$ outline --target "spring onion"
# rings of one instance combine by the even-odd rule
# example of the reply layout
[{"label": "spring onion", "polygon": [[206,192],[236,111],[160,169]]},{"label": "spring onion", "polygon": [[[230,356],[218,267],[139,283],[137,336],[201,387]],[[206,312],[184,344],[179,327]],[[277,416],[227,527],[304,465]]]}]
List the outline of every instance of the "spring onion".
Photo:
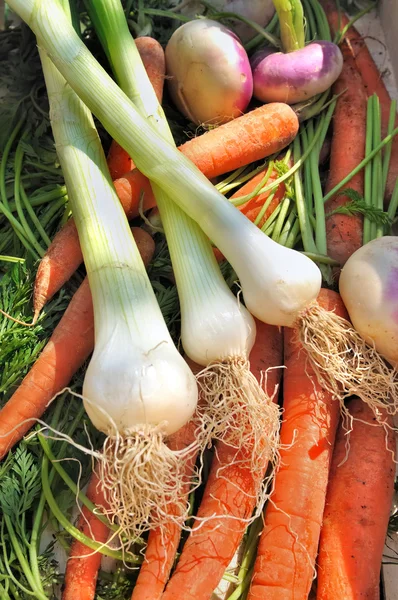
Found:
[{"label": "spring onion", "polygon": [[[179,430],[192,416],[197,404],[197,387],[194,376],[173,343],[163,318],[124,213],[111,182],[100,140],[89,111],[67,84],[44,51],[40,52],[50,105],[50,116],[58,155],[63,171],[83,253],[93,299],[95,330],[95,349],[85,375],[83,387],[83,402],[92,423],[107,436],[101,452],[94,453],[98,460],[100,477],[108,507],[104,512],[119,523],[121,530],[131,540],[143,530],[161,524],[166,517],[168,502],[173,501],[180,504],[182,516],[187,508],[183,491],[186,485],[184,460],[193,449],[188,449],[185,453],[173,452],[164,444],[164,437]],[[61,8],[57,5],[65,22],[69,24]],[[42,48],[42,43],[39,30],[38,44]]]},{"label": "spring onion", "polygon": [[[181,339],[184,350],[190,359],[206,368],[198,376],[204,402],[201,411],[201,432],[205,434],[203,445],[207,444],[210,438],[218,438],[238,449],[249,445],[249,441],[255,440],[249,460],[253,469],[264,464],[264,452],[272,462],[273,446],[276,442],[279,418],[278,410],[250,372],[248,359],[256,334],[255,322],[251,315],[232,293],[223,278],[213,252],[211,243],[200,229],[163,191],[157,184],[152,184],[169,248],[181,306]],[[139,56],[134,42],[127,27],[120,0],[98,0],[87,2],[90,15],[113,65],[117,80],[135,103],[140,114],[149,119],[151,114],[161,115],[158,122],[152,121],[153,127],[174,145],[172,135]]]}]

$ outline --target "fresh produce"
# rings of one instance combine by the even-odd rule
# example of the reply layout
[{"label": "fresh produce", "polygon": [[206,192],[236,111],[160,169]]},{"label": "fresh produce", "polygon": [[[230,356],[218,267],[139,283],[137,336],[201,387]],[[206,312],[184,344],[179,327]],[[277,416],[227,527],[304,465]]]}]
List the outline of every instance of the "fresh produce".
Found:
[{"label": "fresh produce", "polygon": [[[354,57],[356,66],[361,75],[367,96],[377,95],[380,101],[382,124],[382,133],[383,137],[386,135],[390,116],[391,99],[381,75],[366,45],[364,38],[356,31],[355,27],[351,26],[344,32],[343,41]],[[346,28],[349,23],[349,19],[345,14],[338,11],[335,0],[321,0],[323,6],[324,6],[331,29],[335,35],[341,37],[341,31]],[[385,200],[389,201],[392,196],[398,175],[398,138],[394,138],[391,147],[391,159],[388,173]],[[398,127],[398,117],[395,118],[395,127]]]},{"label": "fresh produce", "polygon": [[[268,24],[275,12],[275,8],[272,0],[252,0],[248,2],[245,0],[216,0],[212,2],[212,6],[215,10],[230,13],[234,13],[244,18],[252,21],[262,27],[264,27]],[[238,18],[234,18],[230,14],[231,18],[228,23],[229,27],[244,41],[252,39],[256,34],[254,28]],[[202,13],[204,9],[204,5],[196,0],[192,0],[180,8],[182,13],[193,18],[197,15]]]},{"label": "fresh produce", "polygon": [[[395,464],[393,459],[395,451],[395,441],[391,418],[382,411],[377,419],[371,410],[357,398],[348,403],[348,421],[342,421],[337,434],[331,469],[320,541],[318,560],[318,573],[317,600],[333,600],[337,598],[352,600],[359,598],[367,598],[376,600],[380,599],[380,571],[383,551],[394,487]],[[347,426],[350,433],[347,441]]]},{"label": "fresh produce", "polygon": [[[340,525],[325,521],[320,560],[315,557],[328,478],[331,486],[341,467],[328,476],[339,410],[347,451],[340,455],[340,465],[357,447],[348,397],[358,396],[370,415],[360,432],[361,439],[381,433],[370,452],[384,458],[392,419],[398,409],[398,372],[340,312],[337,276],[347,266],[329,255],[334,246],[342,256],[352,253],[350,232],[358,232],[358,244],[392,235],[398,204],[398,183],[390,199],[385,190],[392,163],[396,103],[390,103],[387,124],[377,95],[356,101],[353,86],[376,85],[375,79],[361,71],[358,39],[342,34],[352,45],[340,43],[346,63],[351,62],[354,84],[336,85],[292,107],[281,103],[266,104],[204,133],[179,113],[166,90],[163,100],[164,49],[177,26],[187,18],[188,2],[114,0],[70,0],[74,26],[84,42],[77,41],[59,9],[61,0],[11,0],[5,19],[12,18],[11,5],[32,14],[39,40],[24,24],[0,31],[0,338],[0,448],[0,534],[0,597],[5,599],[70,600],[170,600],[245,600],[266,595],[314,600],[317,588],[333,599],[347,595],[337,584],[334,566],[342,573],[341,584],[377,599],[381,553],[391,489],[379,503],[382,514],[372,548],[366,540],[354,550],[347,535],[347,558],[336,545]],[[123,334],[110,349],[112,373],[99,373],[110,380],[113,410],[119,405],[123,381],[137,382],[130,342],[151,342],[155,298],[163,317],[160,346],[147,348],[145,359],[173,342],[178,349],[178,364],[197,380],[200,402],[191,419],[172,435],[159,424],[159,455],[135,453],[136,433],[128,439],[134,459],[118,451],[104,455],[114,442],[90,420],[85,409],[90,403],[84,383],[96,333],[108,325],[97,311],[102,309]],[[319,0],[274,0],[278,11],[267,28],[241,21],[257,34],[244,48],[250,55],[266,41],[288,58],[308,45],[332,41],[327,20]],[[65,118],[81,151],[72,176],[70,140],[52,136],[38,46],[45,66],[63,82],[56,97],[50,93],[51,119]],[[88,108],[79,102],[49,56],[96,113],[98,131],[112,172],[119,174],[114,192]],[[381,487],[360,486],[354,494],[367,523]],[[203,15],[229,28],[239,22],[232,14],[205,2]],[[342,110],[344,97],[362,105],[362,123],[349,129]],[[148,253],[150,263],[144,272],[125,219],[133,219],[137,248]],[[34,397],[22,379],[31,369],[42,385]],[[118,268],[108,277],[123,244],[122,264],[131,266],[128,283]],[[365,145],[362,156],[350,151],[356,126]],[[307,284],[306,264],[322,283],[320,295]],[[98,174],[99,197],[77,185],[80,179],[91,182]],[[289,484],[298,474],[311,493],[289,492]],[[75,106],[89,125],[80,145]],[[272,314],[278,327],[254,320],[245,306],[267,318]],[[294,307],[295,281],[304,288],[302,300]],[[356,473],[366,468],[367,455],[354,460]],[[277,286],[286,274],[291,278],[285,296]],[[135,291],[142,280],[150,293],[139,297]],[[144,434],[149,428],[145,414],[136,430]],[[33,311],[30,303],[36,270],[38,275]],[[195,366],[185,355],[185,349],[203,364]],[[166,415],[184,415],[177,404]],[[126,315],[133,315],[137,327],[132,331]],[[283,373],[284,388],[274,388]],[[398,528],[393,516],[388,530]],[[99,62],[116,84],[97,67]],[[394,474],[383,472],[390,485]],[[355,178],[363,173],[362,189]],[[252,11],[255,1],[242,7]],[[362,573],[367,559],[370,573]],[[372,274],[380,269],[371,262]]]},{"label": "fresh produce", "polygon": [[[166,505],[172,501],[184,506],[185,466],[189,453],[175,453],[165,445],[164,438],[180,429],[192,416],[196,408],[198,394],[195,378],[175,346],[165,323],[141,258],[107,171],[105,156],[90,113],[70,88],[44,51],[40,51],[51,111],[51,123],[59,159],[62,166],[85,261],[93,302],[95,338],[94,351],[86,371],[83,386],[83,403],[93,425],[106,435],[101,452],[95,452],[103,491],[112,519],[117,518],[121,530],[133,539],[137,533],[160,524],[166,519]],[[59,10],[66,24],[73,30],[60,5]]]},{"label": "fresh produce", "polygon": [[354,327],[369,344],[374,345],[378,352],[388,360],[395,370],[398,366],[398,327],[396,309],[397,304],[398,240],[397,236],[385,236],[371,241],[357,250],[349,259],[342,270],[339,282],[340,292]]},{"label": "fresh produce", "polygon": [[329,41],[316,41],[298,50],[288,53],[276,52],[268,47],[257,52],[251,57],[251,65],[253,73],[253,81],[254,97],[263,102],[285,102],[289,104],[295,104],[306,100],[329,89],[339,76],[343,66],[343,59],[339,47]]},{"label": "fresh produce", "polygon": [[[255,473],[248,466],[246,456],[251,454],[251,448],[247,447],[242,449],[237,453],[235,449],[221,442],[217,446],[208,479],[196,517],[196,522],[184,546],[176,567],[161,600],[208,600],[216,587],[238,548],[247,525],[255,508],[256,490],[258,486],[257,478],[265,476],[268,460],[262,464],[261,472]],[[257,337],[250,356],[251,371],[260,383],[265,370],[267,377],[265,383],[268,394],[276,399],[275,393],[281,377],[281,370],[279,366],[282,360],[282,336],[278,328],[272,327],[257,321]]]},{"label": "fresh produce", "polygon": [[[284,365],[283,398],[284,418],[281,429],[280,465],[276,474],[272,496],[266,508],[264,527],[259,542],[248,600],[276,600],[282,597],[303,600],[308,598],[313,578],[326,495],[330,463],[339,419],[339,405],[330,393],[324,391],[317,381],[315,374],[307,364],[307,356],[294,339],[294,331],[286,328],[284,334]],[[335,292],[322,289],[318,303],[327,310],[334,310],[341,316],[347,316],[343,304]]]},{"label": "fresh produce", "polygon": [[[101,563],[102,555],[94,552],[84,544],[78,540],[74,540],[72,544],[65,572],[65,585],[62,596],[62,600],[94,600],[95,594],[98,572]],[[106,524],[99,520],[95,514],[83,506],[78,526],[82,532],[99,543],[104,544],[107,542],[110,532]],[[100,481],[96,472],[94,470],[87,491],[87,498],[97,506],[106,506],[106,500],[103,495]]]},{"label": "fresh produce", "polygon": [[[366,120],[366,95],[362,81],[346,44],[342,46],[344,57],[344,63],[342,72],[334,87],[335,94],[342,93],[337,100],[333,123],[333,132],[329,172],[325,190],[328,192],[359,164],[365,156]],[[326,220],[328,254],[342,265],[346,262],[350,255],[362,245],[363,219],[359,213],[353,215],[336,213],[329,216]],[[330,212],[349,203],[350,198],[339,192],[326,203],[326,211]],[[362,196],[364,192],[364,174],[362,170],[351,180],[347,186]]]},{"label": "fresh produce", "polygon": [[231,120],[245,112],[253,93],[253,85],[252,74],[248,57],[238,37],[226,27],[215,21],[208,19],[198,19],[186,23],[178,28],[170,38],[165,51],[168,88],[175,104],[186,117],[196,124],[217,125]]},{"label": "fresh produce", "polygon": [[92,301],[88,282],[86,279],[72,299],[60,322],[55,329],[49,341],[34,365],[10,399],[0,411],[0,458],[4,457],[12,446],[32,427],[35,419],[40,418],[51,400],[55,395],[68,385],[73,375],[89,356],[92,351],[94,343],[94,321],[92,309]]},{"label": "fresh produce", "polygon": [[[294,112],[286,104],[274,103],[254,110],[234,120],[187,142],[180,147],[181,152],[194,162],[209,179],[236,169],[249,163],[260,160],[269,155],[278,152],[291,142],[298,130],[298,121]],[[83,259],[74,220],[70,219],[63,229],[58,232],[41,262],[37,273],[34,296],[34,308],[37,316],[49,300],[72,275]],[[156,202],[148,179],[135,169],[113,183],[128,219],[138,216],[141,199],[144,211],[154,206]],[[256,139],[254,144],[252,133],[254,127],[256,131]],[[124,160],[125,152],[119,147]]]},{"label": "fresh produce", "polygon": [[[203,447],[215,439],[221,439],[236,449],[247,446],[248,441],[253,441],[253,449],[249,458],[253,471],[261,470],[264,459],[273,461],[277,446],[276,435],[279,425],[279,413],[249,370],[249,354],[254,342],[256,329],[254,320],[245,307],[241,305],[224,280],[212,250],[211,244],[204,234],[155,182],[151,183],[157,202],[169,249],[181,308],[181,342],[188,357],[205,368],[197,377],[203,399],[203,408],[200,412],[198,435],[198,441]],[[115,67],[117,79],[135,100],[139,114],[148,119],[154,114],[161,114],[161,109],[141,61],[134,60],[137,54],[134,42],[129,32],[119,0],[99,0],[88,4],[91,17],[100,29],[100,35],[109,49],[112,63]],[[166,118],[160,118],[153,125],[172,146],[173,140]],[[259,480],[258,497],[262,495],[261,479]]]},{"label": "fresh produce", "polygon": [[[152,530],[149,534],[146,548],[144,561],[141,567],[133,592],[131,600],[160,600],[174,564],[177,551],[181,537],[182,529],[179,523],[170,522],[163,528]],[[175,451],[182,451],[195,441],[196,427],[195,420],[191,420],[179,431],[168,438],[168,446]],[[187,361],[194,373],[198,373],[201,368],[188,359]],[[193,471],[195,460],[193,455],[191,464],[187,464],[187,469]],[[179,508],[171,505],[167,508],[171,514]]]},{"label": "fresh produce", "polygon": [[[162,102],[166,68],[164,51],[160,44],[154,39],[150,37],[138,37],[135,41],[136,47],[155,92],[156,96],[160,103]],[[113,139],[107,157],[107,162],[110,174],[113,179],[117,179],[134,168],[134,165],[126,151],[121,148]]]}]

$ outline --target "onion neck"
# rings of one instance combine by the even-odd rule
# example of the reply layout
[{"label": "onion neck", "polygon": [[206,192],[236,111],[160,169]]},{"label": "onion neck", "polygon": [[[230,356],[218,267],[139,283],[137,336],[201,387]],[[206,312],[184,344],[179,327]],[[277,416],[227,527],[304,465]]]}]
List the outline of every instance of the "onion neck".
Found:
[{"label": "onion neck", "polygon": [[280,27],[280,31],[283,49],[287,53],[303,48],[305,44],[304,17],[303,8],[300,0],[273,0],[274,5],[278,15]]}]

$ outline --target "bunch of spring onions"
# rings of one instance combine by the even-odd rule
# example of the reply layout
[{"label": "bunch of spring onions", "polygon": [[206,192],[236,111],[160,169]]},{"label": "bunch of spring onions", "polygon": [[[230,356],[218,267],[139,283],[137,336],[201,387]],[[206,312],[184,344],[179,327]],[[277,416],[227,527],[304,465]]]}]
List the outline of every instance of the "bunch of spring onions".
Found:
[{"label": "bunch of spring onions", "polygon": [[[153,183],[153,188],[169,247],[181,305],[181,338],[183,347],[189,358],[205,368],[197,376],[203,400],[199,416],[198,440],[203,448],[213,439],[220,439],[238,450],[245,449],[253,471],[260,469],[268,462],[275,464],[280,412],[250,371],[249,354],[255,340],[256,330],[255,322],[251,315],[232,293],[222,276],[209,240],[195,222],[186,215],[158,185]],[[97,0],[88,2],[88,9],[121,87],[135,103],[139,113],[153,123],[153,128],[174,145],[172,135],[128,29],[120,0]],[[262,485],[258,491],[259,497],[265,492],[266,486]]]},{"label": "bunch of spring onions", "polygon": [[[147,119],[143,118],[136,107],[98,64],[67,22],[56,0],[10,0],[10,5],[29,25],[41,39],[41,44],[70,85],[99,119],[111,135],[131,156],[139,170],[145,174],[158,189],[182,208],[185,212],[217,246],[233,267],[239,278],[246,306],[253,315],[266,323],[296,328],[299,337],[322,381],[340,397],[355,393],[373,407],[388,406],[391,412],[398,410],[398,396],[394,379],[386,375],[383,359],[370,348],[363,347],[363,342],[347,322],[324,310],[315,302],[321,286],[321,272],[309,258],[295,251],[281,246],[270,239],[230,204],[192,164],[174,148],[169,139]],[[378,377],[379,384],[376,396],[372,379]],[[338,388],[343,382],[343,392]]]},{"label": "bunch of spring onions", "polygon": [[[110,178],[100,140],[90,112],[67,83],[42,48],[40,54],[49,98],[51,122],[58,155],[63,171],[82,248],[93,299],[95,326],[95,349],[84,379],[83,399],[86,410],[95,427],[107,435],[101,452],[91,452],[96,459],[107,506],[102,509],[119,523],[121,535],[126,533],[131,542],[144,529],[164,523],[169,502],[184,503],[186,480],[186,463],[197,446],[179,452],[172,452],[164,442],[165,437],[181,428],[192,416],[196,407],[198,393],[194,375],[174,345],[163,318],[140,255]],[[37,29],[39,47],[44,47],[45,31]],[[60,18],[70,28],[69,20],[57,1]],[[180,506],[180,514],[185,516],[188,506]]]}]

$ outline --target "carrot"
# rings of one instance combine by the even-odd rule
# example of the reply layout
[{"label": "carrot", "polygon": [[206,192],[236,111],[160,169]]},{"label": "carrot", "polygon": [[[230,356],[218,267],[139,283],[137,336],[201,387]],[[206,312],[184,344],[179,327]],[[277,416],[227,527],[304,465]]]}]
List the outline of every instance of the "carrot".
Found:
[{"label": "carrot", "polygon": [[[376,93],[379,98],[380,102],[382,128],[382,132],[383,138],[387,133],[388,124],[391,104],[391,99],[380,73],[370,53],[364,40],[352,25],[343,36],[348,48],[355,60],[356,66],[361,75],[367,96],[369,97]],[[386,190],[386,200],[390,199],[394,188],[395,182],[398,176],[398,139],[393,138],[389,172],[388,176]],[[336,34],[339,29],[339,14],[334,0],[322,0],[332,33]],[[348,16],[341,12],[341,17],[340,30],[346,26],[349,22]],[[398,116],[395,122],[395,127],[398,127]]]},{"label": "carrot", "polygon": [[[269,197],[271,192],[268,191],[254,197],[242,205],[237,208],[253,222],[256,220],[264,204]],[[283,198],[286,190],[284,183],[281,183],[278,187],[268,207],[258,223],[259,228],[263,226],[267,219],[273,212]],[[264,169],[257,174],[232,195],[231,198],[235,199],[251,193],[260,183],[268,169]],[[267,182],[267,186],[270,184],[279,177],[275,169],[271,174]]]},{"label": "carrot", "polygon": [[[168,584],[161,600],[209,600],[239,546],[243,536],[247,520],[253,512],[255,500],[255,488],[257,484],[249,468],[238,463],[235,450],[219,442],[215,454],[202,500],[197,514],[198,520],[184,546],[175,571]],[[257,338],[250,356],[252,373],[260,380],[262,371],[281,364],[282,356],[282,335],[278,329],[256,321],[257,329]],[[280,376],[280,369],[270,370],[267,380],[268,393],[272,394]]]},{"label": "carrot", "polygon": [[[66,567],[64,581],[64,588],[62,596],[62,600],[93,600],[95,596],[95,592],[98,573],[101,564],[102,554],[94,551],[78,540],[74,540],[72,543],[68,561]],[[106,524],[99,520],[94,513],[83,506],[78,525],[78,529],[88,537],[100,543],[105,543],[109,535],[109,530]],[[96,505],[105,506],[105,502],[96,472],[94,472],[91,477],[86,494],[88,499]]]},{"label": "carrot", "polygon": [[[148,37],[140,37],[134,40],[142,61],[160,104],[162,100],[165,75],[165,56],[162,46],[154,38]],[[127,152],[118,144],[113,140],[110,147],[107,158],[108,166],[112,179],[117,179],[134,168],[134,164]]]},{"label": "carrot", "polygon": [[[269,197],[271,192],[268,191],[252,198],[237,208],[253,222],[256,220],[264,204]],[[265,168],[257,174],[232,195],[230,199],[236,199],[253,192],[263,179],[268,168]],[[258,226],[261,227],[276,208],[284,196],[286,189],[283,183],[278,186],[278,187],[268,207],[259,221]],[[214,252],[218,262],[225,260],[225,258],[221,252],[215,247]],[[272,183],[272,182],[279,177],[275,170],[271,174],[267,182],[267,185]]]},{"label": "carrot", "polygon": [[[326,494],[329,470],[335,436],[339,420],[340,406],[330,393],[324,391],[318,382],[316,375],[308,363],[305,351],[299,344],[292,329],[284,328],[284,354],[283,407],[284,411],[281,435],[280,466],[275,477],[274,490],[266,510],[264,528],[260,538],[248,600],[307,600],[311,587],[314,571]],[[335,310],[340,316],[347,317],[346,312],[339,295],[332,291],[323,289],[318,298],[319,304],[326,310]]]},{"label": "carrot", "polygon": [[[287,105],[276,103],[265,105],[186,143],[179,148],[183,154],[192,160],[196,165],[209,179],[263,158],[282,149],[292,141],[298,130],[298,121],[294,112]],[[76,229],[72,237],[72,223],[65,237],[62,229],[54,239],[39,267],[36,279],[37,291],[34,295],[38,302],[34,304],[35,315],[39,313],[45,304],[71,276],[83,260]],[[115,188],[128,219],[138,217],[141,198],[144,211],[156,206],[149,180],[135,169],[114,182]],[[68,259],[64,263],[59,260],[55,261],[56,274],[52,276],[53,256],[70,255],[74,262]],[[61,246],[61,251],[54,247],[56,244]]]},{"label": "carrot", "polygon": [[[162,531],[158,529],[153,530],[149,533],[147,546],[145,554],[145,559],[141,567],[132,595],[132,600],[160,600],[171,571],[176,555],[181,536],[181,527],[171,522]],[[169,447],[174,450],[183,450],[195,440],[196,423],[192,420],[176,433],[169,437],[167,442]],[[186,358],[194,373],[198,373],[203,368]],[[192,470],[196,459],[193,457],[187,466],[187,470]],[[170,507],[171,512],[174,507]]]},{"label": "carrot", "polygon": [[[327,193],[357,166],[365,158],[366,122],[366,112],[367,106],[366,95],[360,75],[356,68],[355,61],[347,49],[346,43],[342,47],[344,59],[342,73],[333,87],[334,93],[339,94],[344,92],[337,100],[333,121],[333,134],[331,150],[330,167],[326,188]],[[346,215],[337,213],[326,218],[327,244],[328,254],[343,266],[347,260],[362,244],[363,220],[362,215]],[[342,194],[337,194],[326,203],[326,213],[330,212],[346,204],[350,199]],[[362,196],[364,191],[364,176],[362,171],[351,179],[346,187],[354,189]]]},{"label": "carrot", "polygon": [[[16,391],[0,411],[0,461],[14,444],[18,442],[22,437],[33,425],[32,419],[40,418],[54,395],[68,385],[72,377],[92,352],[94,345],[94,321],[91,295],[87,277],[75,293],[69,305],[47,344],[37,360]],[[132,228],[135,238],[145,264],[150,263],[155,247],[153,240],[149,234],[138,228]]]},{"label": "carrot", "polygon": [[[347,436],[344,428],[341,424],[336,438],[322,527],[318,560],[318,579],[317,600],[334,600],[338,598],[346,600],[355,600],[359,599],[376,600],[380,598],[379,584],[383,550],[393,496],[394,486],[395,466],[392,453],[395,449],[395,437],[391,429],[386,439],[385,429],[376,423],[373,411],[364,403],[355,398],[347,405],[351,416],[355,419],[349,440],[350,444],[348,456],[346,450]],[[391,427],[392,419],[386,415],[382,415]]]}]

